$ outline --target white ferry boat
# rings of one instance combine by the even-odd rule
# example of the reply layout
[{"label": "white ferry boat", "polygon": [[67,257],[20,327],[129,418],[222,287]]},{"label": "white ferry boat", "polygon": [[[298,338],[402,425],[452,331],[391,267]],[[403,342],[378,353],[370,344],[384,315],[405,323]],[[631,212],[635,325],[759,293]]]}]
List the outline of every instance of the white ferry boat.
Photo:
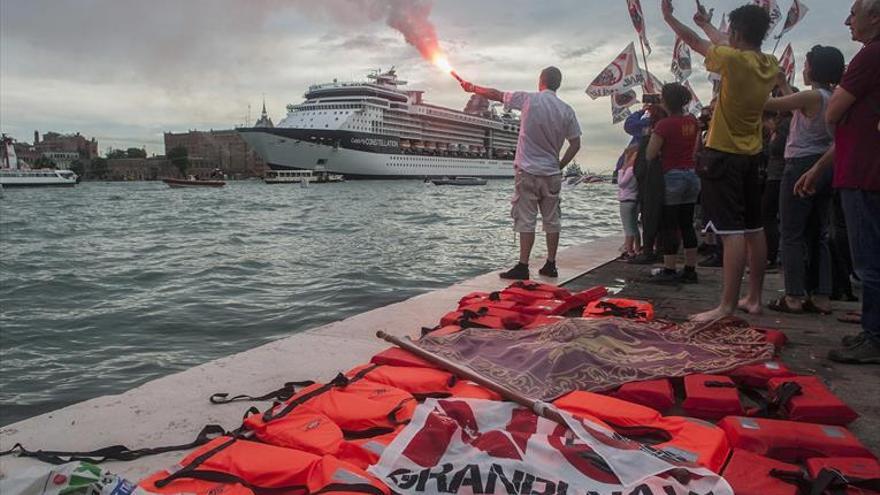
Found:
[{"label": "white ferry boat", "polygon": [[264,177],[264,182],[268,184],[275,184],[330,183],[345,182],[345,177],[341,175],[324,172],[318,172],[311,170],[269,170]]},{"label": "white ferry boat", "polygon": [[366,82],[335,82],[310,86],[301,105],[288,105],[288,115],[276,127],[262,126],[238,129],[242,136],[273,170],[305,169],[322,170],[354,179],[433,178],[456,176],[507,178],[514,176],[513,162],[519,131],[519,118],[511,114],[500,114],[482,97],[473,95],[464,112],[425,103],[424,92],[400,89],[407,83],[398,79],[393,67],[390,71],[371,74]]},{"label": "white ferry boat", "polygon": [[30,169],[22,167],[16,156],[12,139],[3,134],[2,139],[2,162],[0,162],[0,184],[1,188],[64,186],[71,187],[77,185],[78,177],[72,170],[41,169]]}]

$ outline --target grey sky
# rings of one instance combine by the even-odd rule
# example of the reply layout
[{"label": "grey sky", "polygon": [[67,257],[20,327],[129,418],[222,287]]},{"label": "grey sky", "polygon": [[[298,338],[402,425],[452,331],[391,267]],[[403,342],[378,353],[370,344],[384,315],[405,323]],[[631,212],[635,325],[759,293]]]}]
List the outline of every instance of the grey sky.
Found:
[{"label": "grey sky", "polygon": [[[33,130],[78,131],[98,139],[102,152],[108,147],[146,146],[150,153],[162,153],[162,132],[231,127],[244,123],[249,103],[253,121],[264,93],[271,118],[283,118],[286,104],[300,101],[308,84],[334,79],[362,79],[370,69],[395,65],[411,86],[427,90],[430,102],[462,109],[467,99],[453,80],[422,61],[401,35],[357,9],[335,10],[326,6],[343,0],[0,0],[0,124],[4,133],[31,142]],[[625,0],[436,0],[432,19],[453,64],[462,75],[478,83],[506,89],[533,89],[540,69],[551,64],[561,67],[565,77],[560,95],[576,108],[585,134],[580,161],[593,170],[610,169],[627,140],[620,126],[612,126],[608,98],[592,101],[584,93],[585,86],[636,36],[628,17]],[[807,19],[785,38],[777,54],[791,41],[801,70],[805,51],[817,43],[839,47],[849,60],[858,49],[843,22],[851,3],[847,0],[804,0],[810,9]],[[672,80],[669,70],[673,38],[659,14],[659,0],[642,0],[649,37],[655,49],[648,66],[664,80]],[[700,60],[690,81],[705,102],[711,92]],[[743,0],[707,0],[703,3],[716,8],[716,16],[741,4]],[[690,0],[674,1],[681,19],[690,19],[695,3]],[[780,0],[784,13],[791,1]]]}]

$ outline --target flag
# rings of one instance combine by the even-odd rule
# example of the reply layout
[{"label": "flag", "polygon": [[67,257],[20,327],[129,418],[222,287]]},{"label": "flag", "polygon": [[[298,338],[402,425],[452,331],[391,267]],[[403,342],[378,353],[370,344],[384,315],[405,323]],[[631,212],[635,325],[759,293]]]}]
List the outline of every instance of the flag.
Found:
[{"label": "flag", "polygon": [[369,472],[386,484],[392,492],[404,495],[450,494],[455,495],[531,493],[554,494],[604,494],[681,495],[698,494],[733,495],[732,489],[722,477],[706,468],[684,462],[673,452],[663,452],[627,439],[594,422],[557,410],[567,425],[556,423],[512,402],[452,398],[448,399],[429,399],[417,406],[410,422],[383,451],[378,463],[368,468]]},{"label": "flag", "polygon": [[690,323],[679,326],[641,323],[623,319],[582,319],[570,318],[531,332],[502,332],[471,328],[446,336],[425,336],[416,344],[423,349],[470,368],[483,376],[531,397],[549,401],[574,390],[598,392],[611,389],[629,382],[697,374],[718,374],[744,365],[773,359],[773,346],[766,343],[763,336],[738,319],[724,320],[705,327]]},{"label": "flag", "polygon": [[690,91],[692,99],[688,107],[688,112],[696,116],[699,116],[703,108],[703,104],[702,103],[689,82],[684,80],[683,85]]},{"label": "flag", "polygon": [[[660,93],[665,83],[658,79],[654,73],[650,73],[644,85],[643,83],[643,90],[647,93]],[[650,87],[648,82],[648,81],[650,82]]]},{"label": "flag", "polygon": [[802,20],[803,20],[809,10],[807,6],[800,2],[800,0],[794,0],[792,5],[788,13],[781,32],[776,37],[777,40],[783,36]]},{"label": "flag", "polygon": [[719,26],[719,30],[722,34],[729,35],[729,27],[727,19],[727,14],[725,13],[724,12],[721,22]]},{"label": "flag", "polygon": [[638,103],[638,96],[634,90],[630,90],[625,92],[611,95],[612,111],[612,115],[613,125],[621,122],[631,115],[630,107],[637,103]]},{"label": "flag", "polygon": [[675,75],[678,82],[683,82],[687,80],[692,73],[692,59],[690,49],[687,44],[685,44],[681,38],[677,37],[675,43],[673,53],[673,58],[671,68],[671,72]]},{"label": "flag", "polygon": [[790,85],[794,82],[796,66],[793,49],[790,42],[786,47],[780,60],[780,66],[785,74]]},{"label": "flag", "polygon": [[767,11],[770,16],[770,27],[768,32],[772,32],[775,27],[781,19],[782,13],[780,8],[776,0],[754,0],[754,4],[762,7]]},{"label": "flag", "polygon": [[603,70],[589,86],[585,92],[593,99],[619,92],[623,92],[638,86],[644,84],[645,77],[638,65],[634,44],[630,43],[626,49],[609,65]]},{"label": "flag", "polygon": [[646,34],[645,18],[644,17],[642,8],[640,4],[640,0],[627,0],[627,6],[634,26],[648,54],[651,54],[652,50]]}]

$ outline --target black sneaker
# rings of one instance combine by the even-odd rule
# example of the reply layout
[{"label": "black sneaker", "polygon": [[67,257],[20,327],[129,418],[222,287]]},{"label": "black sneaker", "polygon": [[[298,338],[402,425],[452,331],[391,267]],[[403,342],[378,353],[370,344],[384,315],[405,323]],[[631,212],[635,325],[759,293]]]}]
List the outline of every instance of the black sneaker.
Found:
[{"label": "black sneaker", "polygon": [[830,360],[841,363],[856,364],[880,364],[880,347],[866,338],[859,343],[851,347],[846,347],[833,350],[829,352],[828,357]]},{"label": "black sneaker", "polygon": [[678,278],[678,282],[684,284],[697,284],[699,281],[697,273],[694,268],[685,267],[683,271],[679,273]]},{"label": "black sneaker", "polygon": [[718,268],[723,266],[723,259],[719,254],[713,254],[698,263],[698,266],[703,267],[714,268]]},{"label": "black sneaker", "polygon": [[652,253],[641,253],[626,262],[628,263],[638,265],[647,265],[654,264],[662,260],[662,258]]},{"label": "black sneaker", "polygon": [[553,278],[558,278],[558,273],[555,261],[553,262],[547,260],[544,266],[539,270],[539,274],[546,277]]},{"label": "black sneaker", "polygon": [[661,271],[651,276],[648,281],[655,284],[669,285],[673,285],[679,283],[679,276],[675,270],[665,268]]},{"label": "black sneaker", "polygon": [[509,271],[500,274],[500,278],[504,279],[515,280],[528,280],[530,277],[528,264],[519,263]]},{"label": "black sneaker", "polygon": [[847,348],[855,347],[861,344],[867,338],[867,334],[863,331],[858,334],[854,335],[850,335],[844,336],[841,340],[842,345]]}]

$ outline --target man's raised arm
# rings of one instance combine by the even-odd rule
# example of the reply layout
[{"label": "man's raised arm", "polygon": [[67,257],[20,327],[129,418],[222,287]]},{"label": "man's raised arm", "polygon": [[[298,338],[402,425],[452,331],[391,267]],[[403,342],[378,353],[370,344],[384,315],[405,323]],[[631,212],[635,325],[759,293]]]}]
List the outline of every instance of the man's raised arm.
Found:
[{"label": "man's raised arm", "polygon": [[661,8],[664,19],[677,35],[692,49],[706,57],[712,44],[709,41],[702,38],[696,32],[679,21],[673,14],[674,10],[671,0],[661,0]]},{"label": "man's raised arm", "polygon": [[469,82],[465,81],[461,83],[462,89],[466,92],[479,95],[493,101],[504,102],[504,93],[496,89],[478,86]]},{"label": "man's raised arm", "polygon": [[710,42],[715,45],[729,45],[729,35],[722,32],[712,24],[713,9],[708,10],[697,0],[698,9],[693,18],[695,23],[708,37]]}]

